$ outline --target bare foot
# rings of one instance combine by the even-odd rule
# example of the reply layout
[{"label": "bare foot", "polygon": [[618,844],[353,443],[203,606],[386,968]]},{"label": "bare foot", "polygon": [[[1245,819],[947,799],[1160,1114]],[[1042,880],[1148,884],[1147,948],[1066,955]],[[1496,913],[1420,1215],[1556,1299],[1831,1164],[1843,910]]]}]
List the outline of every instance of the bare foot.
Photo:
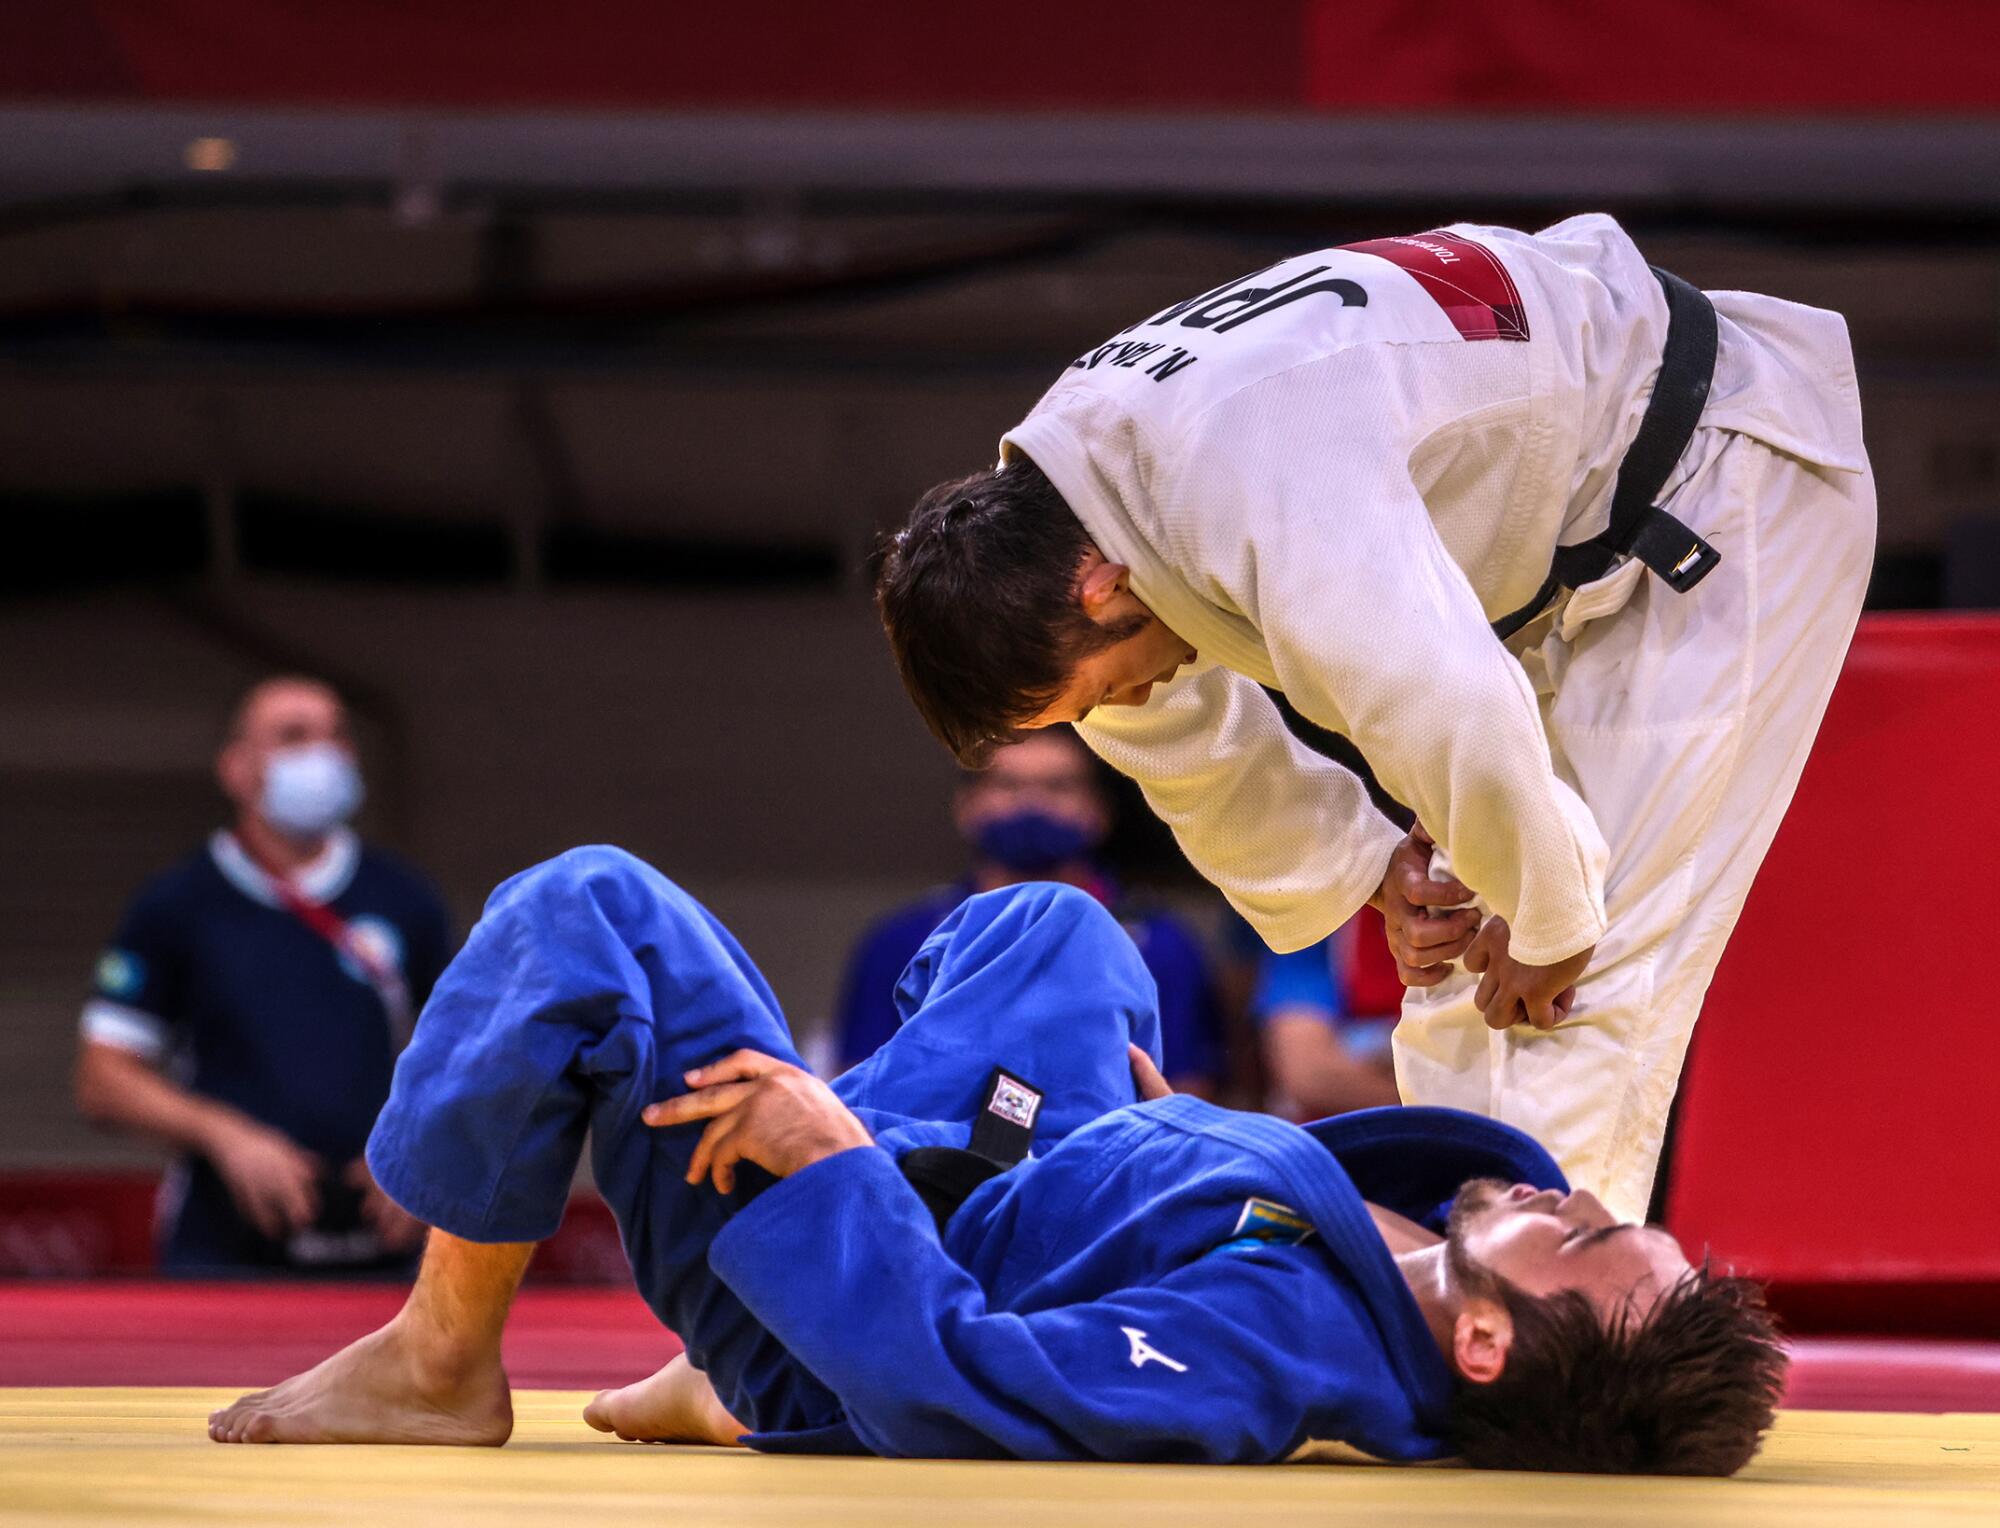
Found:
[{"label": "bare foot", "polygon": [[681,1354],[649,1378],[624,1387],[600,1392],[583,1412],[587,1424],[602,1432],[610,1432],[627,1441],[702,1443],[738,1446],[746,1429],[723,1406],[706,1377]]},{"label": "bare foot", "polygon": [[513,1419],[508,1383],[497,1353],[477,1360],[440,1363],[434,1353],[421,1352],[400,1321],[394,1321],[305,1372],[269,1390],[248,1394],[209,1418],[209,1437],[224,1443],[384,1443],[500,1446],[510,1436]]}]

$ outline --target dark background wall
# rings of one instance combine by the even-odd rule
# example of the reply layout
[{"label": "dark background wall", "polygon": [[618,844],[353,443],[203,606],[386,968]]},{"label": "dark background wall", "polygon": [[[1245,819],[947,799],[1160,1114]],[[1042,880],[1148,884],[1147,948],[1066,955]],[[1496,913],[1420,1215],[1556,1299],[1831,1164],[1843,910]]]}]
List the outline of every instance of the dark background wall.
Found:
[{"label": "dark background wall", "polygon": [[[1585,208],[1621,215],[1654,260],[1707,287],[1748,287],[1842,310],[1854,330],[1884,511],[1877,608],[1994,601],[2000,494],[2000,78],[1943,5],[1900,7],[1894,33],[1867,34],[1868,6],[1678,5],[1578,32],[1561,4],[1277,6],[1028,7],[997,38],[973,11],[752,4],[677,33],[679,8],[626,5],[343,8],[338,24],[306,7],[22,3],[0,20],[0,1160],[76,1160],[110,1152],[71,1120],[65,1059],[92,955],[133,884],[214,824],[207,760],[227,701],[273,667],[322,670],[355,699],[376,794],[368,826],[440,879],[463,922],[496,878],[574,841],[612,839],[657,860],[737,926],[801,1025],[825,1014],[844,944],[872,912],[956,868],[943,808],[951,772],[900,696],[866,597],[871,541],[931,481],[978,466],[1068,358],[1149,310],[1290,251],[1476,218],[1531,226]],[[1785,30],[1787,65],[1746,73],[1745,50],[1680,43]]]}]

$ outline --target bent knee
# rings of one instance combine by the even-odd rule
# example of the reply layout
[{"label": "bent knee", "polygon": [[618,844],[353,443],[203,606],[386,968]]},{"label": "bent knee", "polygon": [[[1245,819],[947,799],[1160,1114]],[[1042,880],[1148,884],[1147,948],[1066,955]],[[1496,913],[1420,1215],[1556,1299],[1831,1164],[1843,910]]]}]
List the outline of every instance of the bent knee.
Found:
[{"label": "bent knee", "polygon": [[620,881],[636,878],[653,879],[661,875],[656,869],[627,850],[608,844],[591,844],[574,847],[535,867],[529,874],[546,872],[578,882],[606,879]]},{"label": "bent knee", "polygon": [[1118,922],[1096,897],[1077,887],[1060,882],[1029,881],[981,894],[970,900],[974,903],[987,903],[997,912],[1006,910],[1027,918],[1081,925],[1098,924],[1109,930],[1119,930]]},{"label": "bent knee", "polygon": [[614,913],[630,905],[635,896],[649,903],[671,897],[676,888],[660,871],[630,852],[609,844],[577,846],[517,874],[496,891],[495,898],[522,899],[545,905],[570,905],[586,900]]},{"label": "bent knee", "polygon": [[1153,981],[1135,941],[1120,920],[1095,896],[1073,885],[1051,882],[1029,882],[981,895],[971,902],[990,901],[990,911],[982,922],[1004,923],[1025,933],[1031,928],[1052,947],[1063,947],[1074,962],[1076,978],[1101,986],[1124,983],[1143,991],[1148,1008],[1154,1003]]}]

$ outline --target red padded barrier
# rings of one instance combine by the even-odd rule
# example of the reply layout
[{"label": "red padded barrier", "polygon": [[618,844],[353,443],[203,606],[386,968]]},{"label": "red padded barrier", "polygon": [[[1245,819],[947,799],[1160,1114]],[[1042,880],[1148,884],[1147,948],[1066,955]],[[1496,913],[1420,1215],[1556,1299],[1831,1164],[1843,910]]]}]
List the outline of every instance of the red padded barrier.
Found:
[{"label": "red padded barrier", "polygon": [[1879,1325],[1929,1328],[1923,1306],[1941,1301],[1960,1312],[1953,1324],[1998,1330],[1993,1302],[1963,1298],[1979,1285],[2000,1291],[2000,986],[1991,969],[1988,919],[2000,906],[2000,739],[2000,617],[1893,615],[1864,620],[1794,803],[1758,880],[1705,1005],[1684,1087],[1668,1220],[1681,1239],[1780,1284],[1881,1297],[1849,1308]]},{"label": "red padded barrier", "polygon": [[1975,43],[1992,25],[1977,0],[1655,0],[1648,5],[1582,5],[1572,0],[1269,0],[1228,6],[1209,0],[1014,0],[1009,6],[881,4],[879,0],[739,0],[720,6],[663,5],[654,0],[428,0],[424,5],[275,3],[271,0],[9,0],[0,7],[0,98],[460,108],[679,109],[691,107],[983,111],[1586,111],[1736,114],[1892,112],[1928,116],[1992,109],[2000,100],[2000,50]]},{"label": "red padded barrier", "polygon": [[[0,1386],[256,1386],[300,1371],[388,1319],[402,1303],[404,1290],[390,1285],[184,1284],[119,1281],[0,1284]],[[503,1342],[503,1359],[515,1387],[585,1390],[630,1382],[664,1364],[680,1347],[629,1288],[613,1290],[529,1289],[516,1301]],[[1805,1339],[1794,1344],[1786,1404],[1827,1409],[1962,1411],[1988,1409],[2000,1387],[2000,1345]]]},{"label": "red padded barrier", "polygon": [[[153,1221],[158,1175],[141,1171],[16,1171],[0,1171],[0,1278],[150,1275],[156,1266]],[[624,1286],[630,1277],[615,1221],[607,1205],[591,1191],[573,1194],[556,1235],[540,1246],[528,1276],[530,1283]]]},{"label": "red padded barrier", "polygon": [[[388,1320],[403,1304],[407,1289],[394,1284],[202,1283],[106,1280],[62,1283],[0,1283],[0,1386],[174,1385],[261,1386],[302,1370]],[[617,1289],[527,1289],[518,1297],[502,1344],[511,1382],[522,1387],[586,1389],[631,1382],[654,1371],[681,1349],[629,1284]]]}]

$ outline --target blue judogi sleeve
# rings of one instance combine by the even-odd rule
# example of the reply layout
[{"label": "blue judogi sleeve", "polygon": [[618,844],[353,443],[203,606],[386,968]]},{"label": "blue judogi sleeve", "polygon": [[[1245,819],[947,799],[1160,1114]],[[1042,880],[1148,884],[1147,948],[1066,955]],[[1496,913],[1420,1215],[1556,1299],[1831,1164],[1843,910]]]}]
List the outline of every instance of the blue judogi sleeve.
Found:
[{"label": "blue judogi sleeve", "polygon": [[840,1398],[849,1424],[863,1445],[882,1455],[1242,1463],[1281,1460],[1307,1436],[1308,1422],[1368,1410],[1370,1394],[1396,1386],[1318,1247],[1274,1245],[1202,1256],[1158,1280],[1092,1302],[1021,1314],[991,1311],[980,1285],[945,1253],[919,1199],[884,1151],[859,1147],[825,1160],[774,1186],[730,1222],[710,1247],[710,1266],[787,1349]]}]

